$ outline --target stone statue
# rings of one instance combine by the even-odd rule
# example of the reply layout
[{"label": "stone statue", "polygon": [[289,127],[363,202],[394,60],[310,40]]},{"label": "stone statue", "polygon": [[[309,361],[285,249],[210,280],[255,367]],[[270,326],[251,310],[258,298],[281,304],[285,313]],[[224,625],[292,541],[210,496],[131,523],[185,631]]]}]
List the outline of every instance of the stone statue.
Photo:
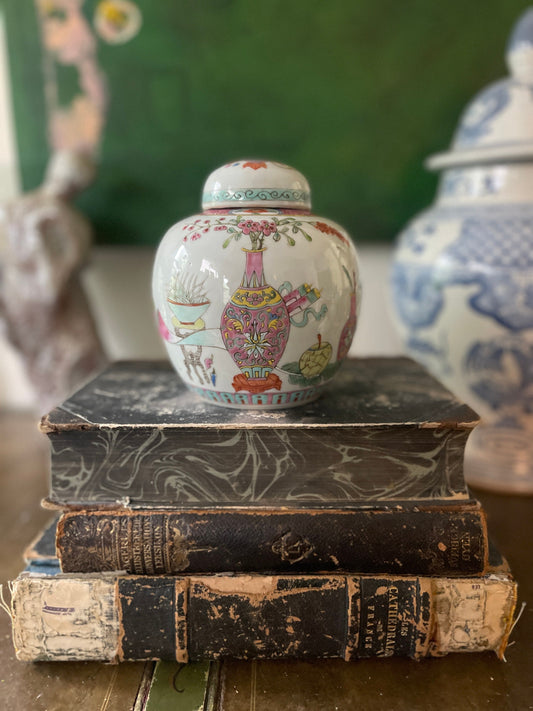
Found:
[{"label": "stone statue", "polygon": [[95,174],[94,160],[87,155],[68,151],[60,151],[52,155],[42,187],[18,197],[0,209],[0,324],[7,338],[21,355],[30,381],[33,385],[39,409],[43,414],[59,403],[83,382],[104,365],[105,357],[80,279],[80,271],[87,257],[92,237],[90,224],[70,203],[71,199],[90,184]]}]

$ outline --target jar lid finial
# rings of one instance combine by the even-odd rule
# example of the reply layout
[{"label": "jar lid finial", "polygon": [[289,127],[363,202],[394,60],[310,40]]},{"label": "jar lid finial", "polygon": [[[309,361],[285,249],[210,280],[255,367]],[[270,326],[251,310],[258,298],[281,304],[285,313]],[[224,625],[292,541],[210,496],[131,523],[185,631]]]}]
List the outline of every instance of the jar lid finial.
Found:
[{"label": "jar lid finial", "polygon": [[533,84],[533,7],[529,7],[521,16],[516,23],[510,36],[508,41],[506,53],[506,59],[509,70],[513,78],[518,81],[524,83]]}]

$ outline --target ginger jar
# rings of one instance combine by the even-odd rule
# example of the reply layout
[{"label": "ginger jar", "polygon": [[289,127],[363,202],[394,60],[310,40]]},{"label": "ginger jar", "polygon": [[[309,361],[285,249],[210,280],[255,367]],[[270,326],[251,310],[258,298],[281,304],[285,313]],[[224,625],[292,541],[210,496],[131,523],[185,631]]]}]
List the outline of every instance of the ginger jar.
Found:
[{"label": "ginger jar", "polygon": [[360,300],[359,273],[355,249],[347,232],[333,221],[312,215],[309,184],[301,173],[281,163],[259,160],[239,160],[215,170],[205,182],[202,203],[203,212],[176,223],[163,237],[156,255],[153,276],[153,292],[159,327],[171,362],[185,383],[200,396],[215,404],[238,408],[283,408],[303,404],[316,398],[334,375],[347,354],[355,332]]},{"label": "ginger jar", "polygon": [[510,76],[485,88],[471,102],[462,116],[450,151],[430,158],[428,166],[442,172],[435,204],[414,219],[399,237],[392,272],[392,290],[397,324],[407,350],[481,414],[482,420],[470,437],[466,452],[465,471],[468,482],[482,487],[515,492],[533,492],[533,7],[521,17],[510,37],[507,52]]}]

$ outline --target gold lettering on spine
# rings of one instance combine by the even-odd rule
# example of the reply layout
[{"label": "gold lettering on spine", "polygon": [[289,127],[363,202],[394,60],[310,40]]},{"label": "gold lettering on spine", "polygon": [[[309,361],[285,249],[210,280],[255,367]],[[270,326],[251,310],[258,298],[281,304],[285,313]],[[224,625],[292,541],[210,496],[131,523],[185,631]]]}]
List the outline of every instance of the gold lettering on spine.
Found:
[{"label": "gold lettering on spine", "polygon": [[167,572],[174,572],[171,563],[171,546],[175,546],[174,540],[171,535],[171,516],[164,517],[164,530],[162,527],[162,532],[164,532],[161,545],[163,561],[164,561],[164,570]]},{"label": "gold lettering on spine", "polygon": [[470,561],[472,556],[471,545],[471,535],[467,530],[461,538],[461,554],[462,560],[466,562]]},{"label": "gold lettering on spine", "polygon": [[[142,556],[142,572],[145,574],[153,574],[157,571],[154,570],[153,549],[152,537],[154,530],[152,516],[140,516],[141,530],[141,536],[142,546],[141,550]],[[157,523],[155,527],[157,528]]]},{"label": "gold lettering on spine", "polygon": [[452,530],[450,533],[450,555],[449,560],[451,568],[457,568],[459,564],[460,554],[460,541],[459,536],[456,530]]},{"label": "gold lettering on spine", "polygon": [[143,574],[144,571],[142,549],[143,551],[142,533],[143,535],[142,522],[142,518],[138,516],[132,516],[132,564],[133,572],[137,574]]},{"label": "gold lettering on spine", "polygon": [[373,651],[373,642],[375,631],[375,605],[370,603],[367,607],[366,624],[363,641],[364,641],[364,649],[368,651]]},{"label": "gold lettering on spine", "polygon": [[157,523],[153,527],[152,537],[153,541],[153,547],[152,551],[153,559],[153,572],[156,574],[164,573],[170,571],[165,571],[163,553],[164,541],[163,528],[168,517],[158,517]]},{"label": "gold lettering on spine", "polygon": [[123,570],[131,570],[131,564],[130,556],[131,550],[131,528],[130,524],[131,518],[127,516],[125,517],[121,517],[117,522],[117,529],[116,533],[118,538],[118,569]]},{"label": "gold lettering on spine", "polygon": [[398,622],[398,601],[399,591],[397,587],[393,585],[390,585],[388,593],[388,608],[386,634],[385,647],[385,656],[390,656],[394,654]]}]

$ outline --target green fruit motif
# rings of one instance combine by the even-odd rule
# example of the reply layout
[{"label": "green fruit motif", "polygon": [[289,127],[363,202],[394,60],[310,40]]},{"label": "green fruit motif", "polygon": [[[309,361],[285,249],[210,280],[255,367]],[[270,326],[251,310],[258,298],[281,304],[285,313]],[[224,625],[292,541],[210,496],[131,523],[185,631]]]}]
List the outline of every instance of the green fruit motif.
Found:
[{"label": "green fruit motif", "polygon": [[308,379],[316,377],[322,373],[328,364],[332,354],[332,347],[330,343],[326,342],[322,343],[321,335],[319,333],[318,338],[318,342],[314,344],[302,354],[299,360],[299,368],[302,375]]}]

